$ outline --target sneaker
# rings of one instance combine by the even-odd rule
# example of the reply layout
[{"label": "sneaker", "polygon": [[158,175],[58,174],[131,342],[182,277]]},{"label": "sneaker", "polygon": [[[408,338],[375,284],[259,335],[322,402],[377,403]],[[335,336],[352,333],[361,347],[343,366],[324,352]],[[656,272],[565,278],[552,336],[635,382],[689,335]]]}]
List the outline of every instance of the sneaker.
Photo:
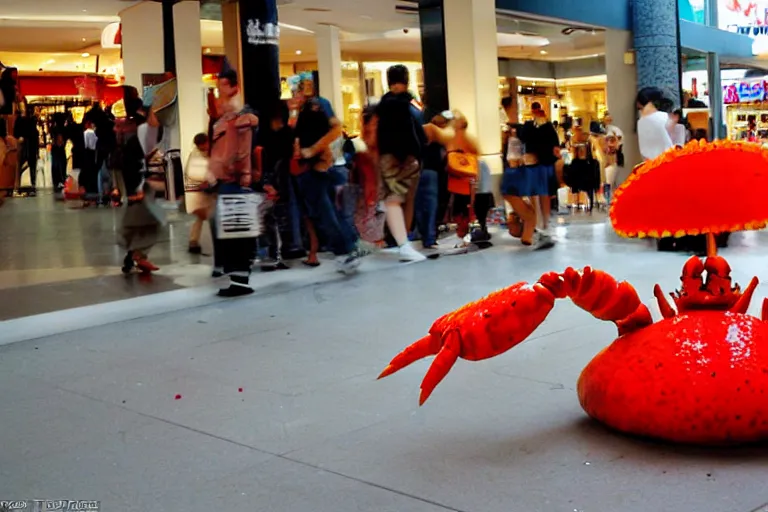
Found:
[{"label": "sneaker", "polygon": [[221,268],[214,268],[212,272],[212,278],[217,279],[222,277],[225,275],[223,269]]},{"label": "sneaker", "polygon": [[399,260],[402,262],[419,262],[424,261],[428,258],[415,249],[410,243],[407,243],[399,248]]},{"label": "sneaker", "polygon": [[534,245],[534,250],[544,250],[553,248],[555,246],[555,242],[551,235],[545,232],[538,232],[536,241]]},{"label": "sneaker", "polygon": [[356,251],[346,256],[342,256],[337,258],[336,262],[337,266],[337,271],[346,275],[349,275],[357,271],[361,263],[361,257]]}]

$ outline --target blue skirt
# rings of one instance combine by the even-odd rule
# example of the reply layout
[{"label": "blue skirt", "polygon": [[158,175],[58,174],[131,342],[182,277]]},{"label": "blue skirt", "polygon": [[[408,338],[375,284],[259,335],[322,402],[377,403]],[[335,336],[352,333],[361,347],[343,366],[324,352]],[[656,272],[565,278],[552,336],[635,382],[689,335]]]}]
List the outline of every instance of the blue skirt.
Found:
[{"label": "blue skirt", "polygon": [[550,195],[550,184],[555,175],[554,166],[538,165],[524,166],[516,168],[506,168],[503,174],[501,190],[503,195],[508,196],[530,197]]}]

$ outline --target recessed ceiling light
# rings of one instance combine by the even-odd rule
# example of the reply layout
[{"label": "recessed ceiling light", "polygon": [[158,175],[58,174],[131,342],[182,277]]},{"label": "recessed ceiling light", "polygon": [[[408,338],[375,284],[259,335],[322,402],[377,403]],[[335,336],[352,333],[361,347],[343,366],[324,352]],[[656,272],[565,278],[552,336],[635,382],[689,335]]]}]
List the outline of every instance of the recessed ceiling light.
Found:
[{"label": "recessed ceiling light", "polygon": [[51,59],[47,61],[46,60],[45,64],[52,64],[56,62],[55,59]]},{"label": "recessed ceiling light", "polygon": [[549,53],[545,50],[541,50],[540,53],[542,55],[546,55]]},{"label": "recessed ceiling light", "polygon": [[206,48],[205,51],[206,54],[210,54],[212,52],[211,48]]},{"label": "recessed ceiling light", "polygon": [[85,42],[86,40],[85,36],[84,38],[83,36],[82,41]]},{"label": "recessed ceiling light", "polygon": [[301,55],[302,53],[302,51],[300,50],[296,50],[296,55]]},{"label": "recessed ceiling light", "polygon": [[86,58],[90,57],[90,53],[86,52],[82,53],[81,56],[82,58]]},{"label": "recessed ceiling light", "polygon": [[87,9],[83,9],[82,12],[84,12],[84,13],[88,12]]}]

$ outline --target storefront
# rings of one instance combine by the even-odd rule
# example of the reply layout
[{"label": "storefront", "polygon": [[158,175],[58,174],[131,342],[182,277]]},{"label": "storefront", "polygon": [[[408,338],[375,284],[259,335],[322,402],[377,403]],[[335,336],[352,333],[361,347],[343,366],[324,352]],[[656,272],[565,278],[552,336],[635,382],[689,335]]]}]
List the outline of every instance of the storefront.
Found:
[{"label": "storefront", "polygon": [[[361,114],[364,106],[377,103],[388,90],[386,79],[386,70],[391,66],[398,64],[404,65],[409,69],[412,83],[411,92],[419,101],[423,83],[423,77],[422,66],[420,62],[356,61],[342,61],[341,66],[342,75],[341,81],[343,112],[336,112],[348,134],[354,136],[359,134],[361,129]],[[286,64],[281,65],[281,74],[283,82],[283,99],[290,98],[290,75],[305,72],[317,72],[318,65],[315,61],[306,63]]]},{"label": "storefront", "polygon": [[516,100],[517,114],[513,112],[511,122],[521,123],[531,119],[532,103],[540,104],[549,118],[561,124],[570,124],[576,121],[588,127],[592,121],[601,121],[607,110],[606,88],[607,78],[604,74],[590,77],[581,77],[558,80],[551,78],[535,78],[529,77],[499,78],[500,101],[507,96]]},{"label": "storefront", "polygon": [[732,140],[742,140],[747,139],[751,124],[755,122],[758,139],[768,139],[768,99],[765,94],[768,84],[765,77],[761,78],[723,81],[723,102],[726,107],[726,113],[727,137]]}]

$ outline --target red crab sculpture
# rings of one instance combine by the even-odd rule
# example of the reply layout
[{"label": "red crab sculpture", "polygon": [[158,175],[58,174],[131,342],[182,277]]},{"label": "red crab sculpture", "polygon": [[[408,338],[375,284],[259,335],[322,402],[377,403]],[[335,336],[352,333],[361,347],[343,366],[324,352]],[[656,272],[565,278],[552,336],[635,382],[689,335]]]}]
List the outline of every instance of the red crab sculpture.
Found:
[{"label": "red crab sculpture", "polygon": [[[579,401],[589,416],[621,432],[682,443],[711,444],[743,443],[768,439],[768,300],[764,301],[761,319],[746,314],[758,282],[755,277],[743,292],[732,282],[731,270],[725,259],[716,255],[714,233],[766,227],[768,205],[754,194],[768,188],[768,154],[758,146],[727,142],[693,142],[681,150],[675,150],[637,168],[616,192],[610,219],[619,234],[630,237],[708,235],[708,256],[705,261],[693,256],[683,267],[680,290],[672,294],[674,309],[657,285],[653,291],[663,318],[656,323],[633,287],[591,267],[544,274],[535,284],[518,283],[446,315],[434,323],[428,335],[406,348],[390,362],[379,378],[386,377],[422,358],[436,356],[421,384],[420,404],[424,403],[459,358],[476,361],[498,356],[524,341],[544,321],[558,299],[567,298],[599,319],[616,323],[619,336],[584,368],[577,385]],[[731,174],[729,194],[741,200],[725,209],[712,207],[708,169],[715,176],[725,168],[744,175],[743,181]]]}]

